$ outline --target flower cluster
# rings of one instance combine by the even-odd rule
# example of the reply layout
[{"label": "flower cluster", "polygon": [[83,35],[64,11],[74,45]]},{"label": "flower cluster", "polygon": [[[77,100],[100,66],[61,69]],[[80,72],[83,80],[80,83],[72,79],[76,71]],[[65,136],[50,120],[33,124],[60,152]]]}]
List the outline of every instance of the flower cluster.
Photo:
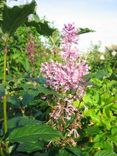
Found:
[{"label": "flower cluster", "polygon": [[[70,105],[70,102],[66,100],[64,101],[60,100],[62,101],[57,102],[57,103],[56,107],[55,105],[51,113],[50,114],[50,119],[53,120],[55,126],[56,124],[57,128],[57,129],[63,132],[67,133],[67,135],[66,135],[68,140],[70,139],[68,138],[74,137],[72,138],[77,138],[79,137],[79,133],[77,131],[78,128],[81,128],[81,124],[80,119],[81,121],[81,116],[78,109],[74,106],[73,106],[72,102]],[[65,127],[67,127],[66,129],[62,128],[66,125],[68,125]],[[72,122],[70,121],[73,120]],[[72,140],[73,142],[73,139]],[[74,142],[75,144],[75,141]]]},{"label": "flower cluster", "polygon": [[[81,124],[80,119],[81,121],[81,116],[78,109],[73,105],[73,101],[83,96],[85,88],[85,81],[83,77],[88,73],[89,68],[85,61],[81,59],[78,53],[77,45],[78,41],[77,31],[73,24],[67,24],[69,25],[65,25],[62,32],[62,36],[61,51],[60,55],[64,63],[54,62],[55,61],[47,62],[43,63],[41,67],[41,71],[44,76],[45,76],[46,80],[46,84],[51,87],[58,92],[63,93],[65,95],[63,99],[57,99],[57,104],[53,107],[51,112],[50,115],[50,119],[53,125],[56,125],[56,128],[62,132],[66,133],[66,142],[75,146],[77,144],[75,140],[73,139],[79,137],[78,128],[81,128]],[[70,94],[68,94],[68,91],[70,91]],[[64,141],[63,139],[63,145],[64,143],[65,139]]]},{"label": "flower cluster", "polygon": [[73,25],[71,24],[67,24],[69,25],[65,25],[63,29],[62,40],[62,49],[61,56],[63,60],[67,62],[71,61],[75,61],[78,57],[78,49],[74,46],[78,44],[78,38],[77,31]]},{"label": "flower cluster", "polygon": [[30,37],[27,44],[26,48],[30,62],[33,63],[34,63],[35,59],[35,52],[36,54],[35,47],[36,49],[34,39],[31,35]]},{"label": "flower cluster", "polygon": [[76,115],[74,114],[78,111],[72,104],[68,104],[68,103],[64,106],[63,106],[59,103],[58,102],[54,109],[52,113],[50,113],[50,117],[54,119],[54,120],[58,120],[64,113],[64,120],[70,120],[73,115]]},{"label": "flower cluster", "polygon": [[83,91],[83,87],[80,86],[81,83],[84,82],[83,77],[85,75],[88,73],[88,65],[83,61],[76,62],[76,61],[78,58],[78,51],[77,49],[73,49],[73,45],[77,43],[78,39],[77,34],[77,32],[75,28],[72,24],[68,24],[67,26],[66,24],[63,30],[62,41],[62,50],[61,55],[63,60],[67,62],[64,64],[59,63],[57,62],[53,62],[53,61],[49,63],[45,62],[47,63],[42,64],[41,69],[42,74],[47,78],[47,85],[52,87],[56,90],[58,91],[62,89],[62,90],[66,91],[72,89],[77,89],[81,90],[81,92]]},{"label": "flower cluster", "polygon": [[41,71],[46,78],[47,78],[47,85],[50,86],[51,86],[57,91],[61,90],[61,89],[65,91],[72,89],[78,89],[82,90],[80,85],[83,81],[84,83],[83,77],[88,71],[88,67],[85,62],[76,63],[72,62],[68,62],[65,64],[61,64],[56,62],[52,62],[48,63],[47,62],[42,65]]},{"label": "flower cluster", "polygon": [[78,40],[77,34],[77,30],[76,30],[74,25],[72,24],[66,24],[68,25],[64,25],[62,37],[62,44],[63,44],[67,45],[65,44],[69,45],[67,44],[71,45],[73,43],[77,44]]}]

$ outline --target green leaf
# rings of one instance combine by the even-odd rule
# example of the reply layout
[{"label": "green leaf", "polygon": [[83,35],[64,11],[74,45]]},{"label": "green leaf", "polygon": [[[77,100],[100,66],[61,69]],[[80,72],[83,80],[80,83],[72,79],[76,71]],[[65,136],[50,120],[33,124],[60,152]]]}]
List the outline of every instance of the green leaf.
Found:
[{"label": "green leaf", "polygon": [[113,144],[112,143],[108,141],[104,141],[103,144],[102,149],[104,149],[110,152],[113,152]]},{"label": "green leaf", "polygon": [[87,28],[79,28],[79,33],[78,31],[79,36],[81,34],[92,32],[96,32],[94,30]]},{"label": "green leaf", "polygon": [[9,7],[5,5],[3,12],[3,16],[2,27],[3,32],[9,34],[7,35],[12,35],[20,25],[22,25],[26,20],[29,15],[34,12],[35,8],[35,3],[36,5],[35,1],[33,1],[29,4],[20,6],[15,6],[12,8]]},{"label": "green leaf", "polygon": [[52,33],[57,29],[52,28],[49,26],[49,22],[45,20],[40,20],[38,16],[39,15],[32,15],[33,17],[31,18],[33,19],[26,22],[26,26],[32,27],[30,26],[32,26],[36,28],[37,32],[41,35],[48,36],[52,35]]},{"label": "green leaf", "polygon": [[18,116],[13,118],[12,118],[8,120],[8,129],[11,129],[20,127],[28,125],[37,124],[41,124],[42,122],[41,121],[26,117],[22,117]]},{"label": "green leaf", "polygon": [[104,140],[100,139],[100,141],[94,143],[93,148],[97,149],[95,148],[100,149],[101,149],[105,150],[109,152],[113,152],[113,143],[109,141],[102,139]]},{"label": "green leaf", "polygon": [[66,148],[67,150],[74,154],[74,156],[82,156],[81,150],[77,147],[69,147],[71,148]]},{"label": "green leaf", "polygon": [[45,153],[40,152],[36,152],[35,154],[34,152],[34,156],[49,156],[48,153],[49,152],[43,152]]},{"label": "green leaf", "polygon": [[28,125],[21,128],[18,128],[12,131],[9,137],[9,140],[12,142],[25,142],[32,141],[30,142],[36,141],[40,139],[47,141],[54,140],[59,138],[63,135],[58,131],[53,129],[47,125],[45,124],[40,125],[34,124],[36,125]]},{"label": "green leaf", "polygon": [[103,151],[99,151],[93,156],[117,156],[117,154],[113,152],[110,152],[106,150],[101,150]]},{"label": "green leaf", "polygon": [[98,71],[94,73],[94,79],[96,76],[97,79],[101,79],[111,77],[109,76],[113,73],[111,71],[111,73],[107,70],[109,69],[101,69],[103,70],[98,70]]},{"label": "green leaf", "polygon": [[99,126],[94,125],[90,127],[86,127],[88,128],[85,130],[87,134],[92,136],[98,134],[100,130],[99,127]]},{"label": "green leaf", "polygon": [[117,144],[117,134],[116,136],[114,135],[115,136],[109,135],[111,136],[108,136],[111,140],[112,141],[116,144]]},{"label": "green leaf", "polygon": [[117,137],[117,127],[112,127],[111,133],[112,135],[116,135]]},{"label": "green leaf", "polygon": [[5,95],[5,90],[4,85],[1,84],[0,87],[0,97]]},{"label": "green leaf", "polygon": [[39,86],[38,91],[38,93],[41,93],[45,95],[57,95],[57,93],[55,91],[42,86]]},{"label": "green leaf", "polygon": [[101,80],[94,78],[92,78],[91,81],[94,85],[101,87],[102,85],[103,80],[102,82]]},{"label": "green leaf", "polygon": [[116,126],[117,128],[116,124],[115,127],[113,127],[111,131],[111,135],[108,136],[111,140],[112,141],[116,144],[117,144],[117,130]]},{"label": "green leaf", "polygon": [[100,114],[101,113],[97,112],[96,108],[95,110],[93,109],[88,109],[90,110],[85,110],[84,113],[85,116],[87,116],[91,117],[92,121],[97,124],[100,124],[101,123]]},{"label": "green leaf", "polygon": [[26,93],[23,95],[23,97],[22,104],[25,105],[31,104],[29,103],[32,102],[34,100],[34,96],[30,94]]},{"label": "green leaf", "polygon": [[17,151],[21,152],[25,152],[30,153],[34,152],[38,150],[42,150],[43,146],[44,148],[44,143],[40,141],[38,142],[29,142],[23,143],[18,146]]},{"label": "green leaf", "polygon": [[39,78],[31,78],[33,77],[27,79],[30,81],[37,82],[41,84],[45,84],[46,82],[46,78],[41,77]]},{"label": "green leaf", "polygon": [[55,156],[74,156],[66,150],[64,149],[60,149],[58,154]]},{"label": "green leaf", "polygon": [[25,62],[23,59],[22,64],[24,68],[27,72],[30,70],[30,64],[28,58],[25,58]]},{"label": "green leaf", "polygon": [[1,21],[3,20],[3,12],[5,0],[0,0],[0,23],[1,25]]},{"label": "green leaf", "polygon": [[99,132],[100,133],[96,135],[93,140],[95,142],[103,142],[104,141],[106,137],[105,138],[105,133]]},{"label": "green leaf", "polygon": [[112,103],[107,105],[103,108],[103,112],[105,116],[105,117],[110,118],[111,118],[112,114],[111,109],[114,104]]},{"label": "green leaf", "polygon": [[97,105],[99,102],[99,93],[97,92],[94,91],[96,90],[93,91],[88,93],[83,97],[83,101],[86,103],[90,103],[89,106],[93,105]]},{"label": "green leaf", "polygon": [[20,106],[20,101],[17,96],[12,96],[7,98],[9,99],[7,100],[10,104],[15,106],[18,107]]}]

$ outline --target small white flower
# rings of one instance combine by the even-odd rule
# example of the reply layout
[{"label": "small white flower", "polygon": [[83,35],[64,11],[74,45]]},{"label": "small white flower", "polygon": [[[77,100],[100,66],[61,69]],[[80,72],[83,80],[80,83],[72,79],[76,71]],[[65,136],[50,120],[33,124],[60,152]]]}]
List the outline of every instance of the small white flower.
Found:
[{"label": "small white flower", "polygon": [[77,131],[76,129],[71,129],[73,130],[69,131],[68,136],[69,138],[72,134],[75,138],[78,138],[80,136]]},{"label": "small white flower", "polygon": [[115,51],[113,51],[112,54],[112,56],[116,56],[117,52]]},{"label": "small white flower", "polygon": [[100,60],[105,60],[105,59],[104,55],[101,55],[100,58]]}]

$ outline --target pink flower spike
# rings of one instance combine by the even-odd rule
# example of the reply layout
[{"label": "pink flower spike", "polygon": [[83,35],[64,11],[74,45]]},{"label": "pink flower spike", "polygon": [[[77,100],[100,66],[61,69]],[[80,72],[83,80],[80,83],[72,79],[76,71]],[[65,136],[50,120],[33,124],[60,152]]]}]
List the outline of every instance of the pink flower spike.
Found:
[{"label": "pink flower spike", "polygon": [[76,44],[76,40],[78,40],[77,33],[77,32],[73,24],[68,24],[64,26],[62,36],[62,48],[61,57],[64,62],[65,60],[65,64],[63,64],[56,62],[52,61],[49,63],[46,62],[42,64],[41,69],[41,71],[43,75],[47,79],[46,83],[49,87],[50,86],[57,91],[60,91],[61,89],[65,92],[71,89],[79,89],[80,95],[83,95],[84,91],[84,90],[83,86],[81,90],[80,86],[81,82],[84,82],[83,76],[87,74],[89,69],[89,68],[85,61],[79,61],[79,63],[77,63],[77,62],[79,58],[78,50],[75,46],[74,48],[74,44]]}]

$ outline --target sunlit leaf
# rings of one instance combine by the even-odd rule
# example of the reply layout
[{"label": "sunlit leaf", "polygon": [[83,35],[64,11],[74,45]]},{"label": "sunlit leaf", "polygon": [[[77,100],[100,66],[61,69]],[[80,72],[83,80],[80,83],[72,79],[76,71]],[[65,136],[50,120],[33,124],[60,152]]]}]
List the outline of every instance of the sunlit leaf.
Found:
[{"label": "sunlit leaf", "polygon": [[12,142],[25,142],[32,141],[30,142],[36,141],[40,139],[48,141],[57,139],[61,137],[62,135],[61,133],[56,130],[52,129],[52,128],[45,124],[40,124],[42,125],[33,124],[35,125],[27,125],[21,128],[18,128],[12,131],[9,137],[9,140]]}]

